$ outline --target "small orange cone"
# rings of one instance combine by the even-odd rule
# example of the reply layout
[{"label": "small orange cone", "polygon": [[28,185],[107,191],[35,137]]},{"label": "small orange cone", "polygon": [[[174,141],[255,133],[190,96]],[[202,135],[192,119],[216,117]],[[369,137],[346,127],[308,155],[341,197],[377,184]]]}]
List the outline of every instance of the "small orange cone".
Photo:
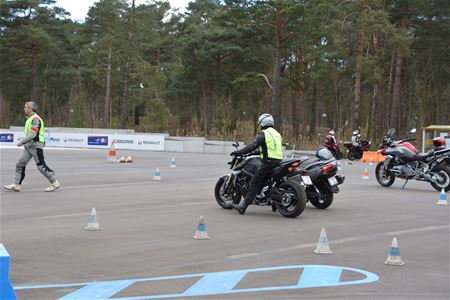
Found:
[{"label": "small orange cone", "polygon": [[114,140],[112,140],[110,148],[108,152],[107,161],[108,162],[116,162],[117,158],[117,154],[115,146],[116,141]]},{"label": "small orange cone", "polygon": [[125,163],[126,162],[126,158],[124,156],[120,157],[117,161],[119,163]]},{"label": "small orange cone", "polygon": [[369,177],[367,168],[366,167],[363,173],[363,175],[361,179],[364,180],[369,180]]}]

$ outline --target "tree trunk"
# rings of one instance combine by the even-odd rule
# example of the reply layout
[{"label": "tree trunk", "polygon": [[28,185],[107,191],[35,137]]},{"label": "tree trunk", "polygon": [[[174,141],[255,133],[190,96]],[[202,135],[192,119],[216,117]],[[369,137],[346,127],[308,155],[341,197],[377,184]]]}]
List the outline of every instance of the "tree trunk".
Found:
[{"label": "tree trunk", "polygon": [[279,130],[281,130],[282,125],[281,114],[280,91],[280,78],[281,56],[281,39],[282,41],[281,32],[281,26],[282,28],[281,19],[281,11],[277,6],[276,10],[275,31],[275,62],[273,76],[273,87],[272,91],[271,112],[273,115],[276,123]]},{"label": "tree trunk", "polygon": [[293,136],[294,140],[300,140],[300,113],[299,108],[301,105],[301,87],[300,83],[301,71],[301,64],[302,48],[298,48],[296,52],[296,56],[295,77],[295,95],[292,99],[292,116],[293,132]]},{"label": "tree trunk", "polygon": [[[400,123],[398,118],[398,114],[401,97],[401,81],[403,62],[403,55],[399,52],[397,52],[395,67],[395,72],[393,88],[392,103],[392,110],[390,118],[390,126],[398,127]],[[406,30],[408,21],[408,15],[409,7],[407,3],[402,10],[402,15],[400,27],[402,31],[406,34]]]},{"label": "tree trunk", "polygon": [[112,52],[112,48],[113,47],[109,46],[108,53],[108,60],[107,69],[105,98],[104,107],[104,114],[103,127],[107,128],[108,127],[110,126],[110,122],[109,118],[110,112],[110,103],[111,83],[111,66]]},{"label": "tree trunk", "polygon": [[123,96],[122,101],[122,106],[120,118],[120,128],[124,129],[126,126],[128,116],[129,96],[129,78],[131,70],[131,59],[130,55],[128,55],[127,60],[127,64],[124,82]]},{"label": "tree trunk", "polygon": [[126,71],[124,83],[123,97],[122,104],[122,109],[120,117],[120,128],[125,128],[126,126],[128,116],[129,98],[129,90],[130,86],[129,82],[130,78],[132,57],[134,50],[134,34],[136,29],[135,24],[135,0],[132,0],[131,13],[131,20],[130,29],[128,33],[128,38],[129,42],[128,47],[128,51],[126,67]]},{"label": "tree trunk", "polygon": [[1,127],[5,128],[8,122],[7,111],[4,99],[1,92],[1,88],[0,91],[0,127]]},{"label": "tree trunk", "polygon": [[357,57],[355,75],[354,99],[353,104],[353,115],[352,130],[357,130],[360,126],[360,112],[361,90],[361,72],[363,55],[364,45],[364,33],[359,31],[358,36]]},{"label": "tree trunk", "polygon": [[38,90],[38,73],[37,69],[38,61],[38,48],[37,44],[33,42],[32,47],[31,53],[32,55],[32,82],[31,97],[31,101],[37,102]]},{"label": "tree trunk", "polygon": [[311,109],[312,107],[310,122],[310,129],[309,134],[310,140],[314,140],[312,139],[314,138],[316,133],[317,117],[317,108],[316,89],[316,84],[317,83],[313,82],[313,92],[311,100]]}]

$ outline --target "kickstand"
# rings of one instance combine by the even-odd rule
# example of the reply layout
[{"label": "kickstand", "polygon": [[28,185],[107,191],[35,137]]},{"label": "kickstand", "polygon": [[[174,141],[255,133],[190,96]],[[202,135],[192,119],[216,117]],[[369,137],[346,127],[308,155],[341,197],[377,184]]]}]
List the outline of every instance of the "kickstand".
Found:
[{"label": "kickstand", "polygon": [[409,179],[407,178],[402,188],[402,191],[404,189]]}]

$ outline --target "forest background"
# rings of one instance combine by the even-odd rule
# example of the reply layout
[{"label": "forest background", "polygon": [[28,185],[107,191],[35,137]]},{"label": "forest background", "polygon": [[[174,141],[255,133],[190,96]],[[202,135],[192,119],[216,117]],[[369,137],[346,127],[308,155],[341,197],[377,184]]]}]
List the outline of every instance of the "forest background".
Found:
[{"label": "forest background", "polygon": [[419,128],[433,124],[450,124],[449,23],[450,2],[446,0],[283,0],[269,1],[227,0],[195,0],[182,12],[172,11],[168,1],[151,1],[137,5],[131,0],[100,0],[90,8],[84,23],[72,21],[65,10],[55,6],[55,0],[0,0],[0,128],[24,124],[23,103],[30,100],[36,101],[47,126],[103,128],[131,128],[141,132],[164,132],[178,136],[202,136],[210,139],[251,141],[256,130],[256,120],[261,113],[272,113],[284,140],[301,148],[312,148],[323,142],[324,135],[332,128],[340,140],[348,139],[355,128],[377,144],[386,129],[393,127],[403,134],[413,127]]}]

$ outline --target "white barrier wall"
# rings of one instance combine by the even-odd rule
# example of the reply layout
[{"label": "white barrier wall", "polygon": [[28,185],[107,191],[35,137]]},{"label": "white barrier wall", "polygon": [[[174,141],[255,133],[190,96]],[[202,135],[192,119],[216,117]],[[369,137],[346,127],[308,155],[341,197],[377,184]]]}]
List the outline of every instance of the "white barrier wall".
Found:
[{"label": "white barrier wall", "polygon": [[[81,133],[59,132],[53,132],[50,130],[45,132],[45,142],[47,147],[86,148],[108,149],[112,141],[116,140],[116,149],[141,150],[164,151],[164,135],[147,135],[125,134],[107,134]],[[16,131],[8,131],[10,132],[0,131],[0,143],[15,145],[24,137],[24,133]]]},{"label": "white barrier wall", "polygon": [[[116,140],[116,149],[121,150],[142,150],[157,151],[216,154],[228,154],[235,150],[230,141],[210,141],[200,137],[171,137],[166,134],[148,134],[136,133],[132,130],[119,130],[115,131],[110,129],[87,129],[84,133],[82,128],[47,128],[45,134],[46,146],[51,147],[81,148],[102,149],[107,149],[110,147],[112,140]],[[0,129],[0,147],[8,145],[14,146],[24,137],[23,127],[11,127],[11,129]],[[245,145],[240,141],[240,149]]]}]

